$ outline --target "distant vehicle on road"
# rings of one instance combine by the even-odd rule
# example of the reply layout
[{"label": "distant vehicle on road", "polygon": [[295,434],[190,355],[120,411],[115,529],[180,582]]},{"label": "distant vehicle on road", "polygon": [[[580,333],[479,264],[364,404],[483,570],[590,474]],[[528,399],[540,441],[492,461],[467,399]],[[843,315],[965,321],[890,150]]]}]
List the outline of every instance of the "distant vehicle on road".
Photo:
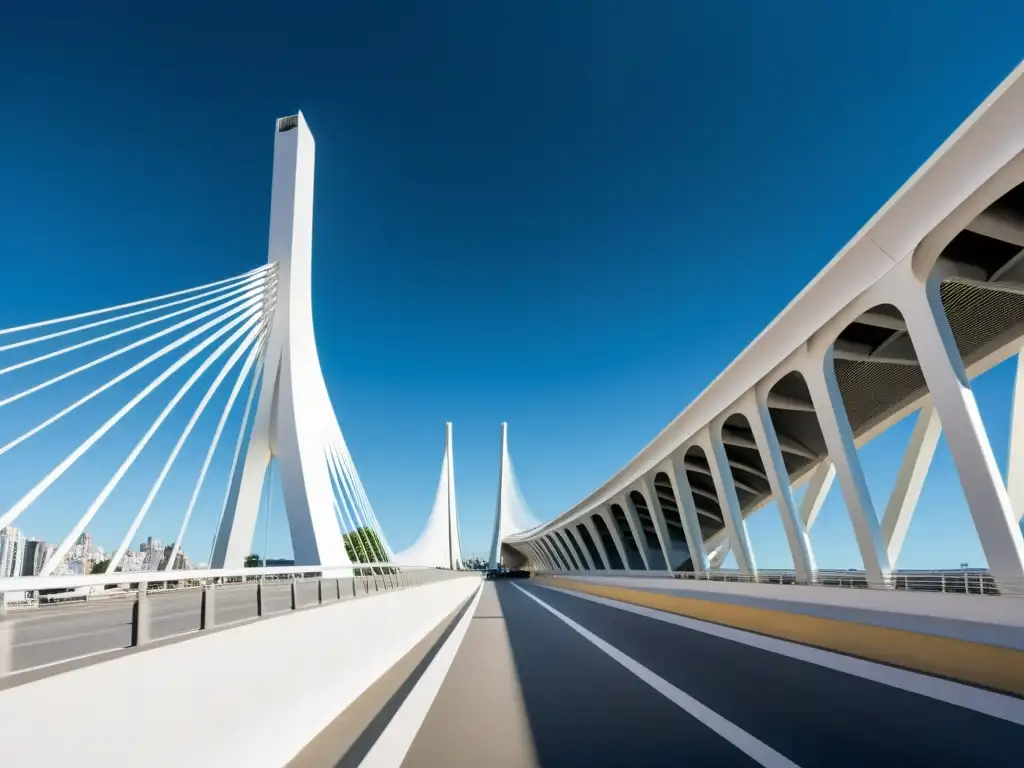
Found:
[{"label": "distant vehicle on road", "polygon": [[523,570],[508,570],[501,568],[487,570],[485,576],[486,580],[505,579],[511,578],[515,579],[530,578],[530,572]]}]

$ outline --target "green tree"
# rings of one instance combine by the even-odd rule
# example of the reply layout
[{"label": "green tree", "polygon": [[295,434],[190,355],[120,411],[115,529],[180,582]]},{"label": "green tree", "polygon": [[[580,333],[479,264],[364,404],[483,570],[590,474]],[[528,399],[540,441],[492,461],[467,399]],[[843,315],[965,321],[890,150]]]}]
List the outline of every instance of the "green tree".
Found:
[{"label": "green tree", "polygon": [[[103,574],[106,570],[111,562],[109,558],[94,563],[91,567],[90,574]],[[116,569],[120,571],[120,568]]]},{"label": "green tree", "polygon": [[244,567],[249,568],[255,568],[262,567],[263,563],[259,555],[255,553],[247,555],[244,559]]},{"label": "green tree", "polygon": [[383,563],[388,561],[384,548],[375,530],[364,526],[343,535],[347,555],[352,563]]}]

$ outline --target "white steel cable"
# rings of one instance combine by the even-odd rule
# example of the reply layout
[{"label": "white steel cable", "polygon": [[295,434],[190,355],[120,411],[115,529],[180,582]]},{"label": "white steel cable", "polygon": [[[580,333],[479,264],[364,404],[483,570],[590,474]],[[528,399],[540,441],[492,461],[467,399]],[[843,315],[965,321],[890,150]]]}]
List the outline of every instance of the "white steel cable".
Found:
[{"label": "white steel cable", "polygon": [[[45,477],[0,517],[0,530],[12,523],[51,485],[93,445],[101,438],[144,398],[169,377],[208,346],[234,327],[260,310],[258,306],[212,334],[170,366],[125,405],[61,462]],[[150,357],[153,359],[187,342],[207,328],[204,326]],[[0,454],[21,440],[25,437],[16,439],[0,450]],[[209,326],[216,325],[220,318],[207,324]],[[29,432],[38,432],[40,426]],[[151,360],[147,359],[139,367]]]},{"label": "white steel cable", "polygon": [[224,302],[201,313],[120,348],[20,392],[0,400],[0,408],[69,378],[102,363],[106,362],[152,341],[172,333],[231,306],[237,307],[232,311],[220,317],[228,317],[251,305],[252,301],[265,291],[260,288],[252,288],[241,296]]},{"label": "white steel cable", "polygon": [[350,479],[357,496],[361,500],[371,519],[381,541],[382,546],[390,559],[394,560],[394,552],[391,548],[385,536],[363,486],[340,428],[338,426],[335,438],[339,443],[336,447],[343,466],[347,468]]},{"label": "white steel cable", "polygon": [[[33,358],[0,369],[0,375],[6,374],[101,342],[189,313],[206,306],[212,305],[218,305],[226,300],[244,293],[251,288],[248,284],[240,288],[233,287],[225,293],[221,290],[199,295],[195,299],[206,298],[205,300],[189,306],[97,337],[91,338]],[[154,311],[166,308],[181,302],[175,302],[155,307]],[[220,294],[212,298],[207,298],[213,293]]]},{"label": "white steel cable", "polygon": [[252,307],[257,299],[252,299],[248,304],[233,309],[211,320],[177,340],[163,347],[127,370],[116,376],[65,408],[0,448],[0,456],[7,452],[82,405],[154,361],[160,358],[238,313],[254,311]]},{"label": "white steel cable", "polygon": [[[98,327],[122,321],[145,314],[155,312],[167,307],[188,303],[194,301],[196,297],[190,297],[165,304],[155,306],[73,327],[0,346],[0,352],[31,345]],[[264,280],[263,274],[248,279],[242,285],[259,284]],[[220,291],[229,291],[229,288],[221,288]]]},{"label": "white steel cable", "polygon": [[105,501],[113,491],[146,445],[174,408],[197,381],[225,351],[248,331],[259,320],[259,316],[243,316],[222,328],[184,355],[133,399],[108,423],[112,426],[131,410],[158,386],[191,359],[238,324],[243,324],[202,362],[171,399],[85,512],[44,566],[41,575],[49,575],[91,521]]},{"label": "white steel cable", "polygon": [[261,345],[258,341],[253,347],[239,374],[227,400],[202,466],[185,513],[168,562],[168,568],[172,567],[184,536],[214,454],[231,411],[245,381],[257,360],[261,350]]},{"label": "white steel cable", "polygon": [[361,526],[356,523],[354,512],[350,507],[341,488],[341,481],[336,472],[337,468],[332,458],[329,443],[325,447],[325,459],[330,477],[332,481],[332,489],[336,493],[335,505],[336,509],[343,510],[350,528],[349,535],[353,537],[352,542],[352,549],[355,556],[355,564],[359,563],[357,544],[361,542],[367,557],[367,562],[373,562],[376,558],[367,544],[367,539],[360,531]]},{"label": "white steel cable", "polygon": [[[218,388],[239,359],[255,342],[260,331],[258,327],[250,331],[246,339],[235,350],[221,369],[194,410],[193,414],[183,430],[162,468],[115,554],[108,564],[107,571],[112,573],[121,560],[154,501],[187,439]],[[176,539],[170,560],[173,564],[180,540]],[[231,343],[235,337],[226,342]]]},{"label": "white steel cable", "polygon": [[236,441],[224,497],[212,539],[207,562],[212,564],[213,555],[220,529],[230,496],[232,486],[234,482],[237,466],[249,421],[251,410],[264,370],[266,343],[266,336],[261,343],[258,361],[251,382]]},{"label": "white steel cable", "polygon": [[[344,502],[348,505],[352,516],[356,524],[353,532],[362,542],[364,550],[370,558],[369,563],[377,559],[366,533],[366,523],[362,520],[357,507],[353,502],[351,495],[347,488],[343,472],[338,471],[339,486]],[[328,439],[326,447],[328,469],[340,470],[334,451],[333,442]]]},{"label": "white steel cable", "polygon": [[[328,449],[339,475],[339,479],[352,503],[353,513],[356,519],[361,521],[360,529],[364,531],[368,528],[373,533],[379,544],[374,548],[373,560],[381,560],[385,552],[377,551],[385,548],[386,544],[381,529],[372,523],[367,524],[367,516],[360,511],[351,487],[351,477],[347,477],[340,459],[337,453],[337,448],[334,441],[328,440]],[[364,542],[369,536],[363,536]]]},{"label": "white steel cable", "polygon": [[[324,460],[327,466],[329,476],[331,483],[332,493],[334,505],[345,533],[354,534],[357,526],[354,523],[343,494],[340,489],[340,482],[337,477],[335,468],[331,459],[329,447],[324,445]],[[353,549],[355,552],[355,547],[353,543]]]},{"label": "white steel cable", "polygon": [[89,311],[54,319],[47,320],[0,330],[0,335],[5,335],[98,315],[103,313],[116,311],[204,290],[225,284],[244,280],[258,273],[271,268],[276,268],[276,262],[274,262],[235,276],[206,284],[162,295],[96,310]]}]

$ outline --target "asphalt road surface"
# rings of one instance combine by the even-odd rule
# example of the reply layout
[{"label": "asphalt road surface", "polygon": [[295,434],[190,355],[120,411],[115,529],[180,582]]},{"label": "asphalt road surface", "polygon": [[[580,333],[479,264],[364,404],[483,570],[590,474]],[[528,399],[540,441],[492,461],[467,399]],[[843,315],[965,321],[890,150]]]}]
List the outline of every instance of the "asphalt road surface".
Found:
[{"label": "asphalt road surface", "polygon": [[[131,641],[132,598],[42,607],[36,610],[12,612],[8,618],[13,624],[13,670],[19,671],[129,646]],[[157,639],[199,630],[201,593],[197,588],[183,591],[154,592],[148,597],[152,602],[152,638]],[[256,584],[218,585],[215,600],[215,619],[217,626],[257,617]],[[289,582],[268,582],[264,595],[267,615],[290,610],[291,602]],[[316,580],[298,582],[299,607],[317,602]],[[337,599],[333,580],[324,581],[325,599]],[[351,581],[342,580],[342,598],[351,597]]]},{"label": "asphalt road surface", "polygon": [[[423,768],[473,766],[528,768],[535,766],[678,766],[702,760],[717,766],[799,766],[803,768],[861,768],[873,765],[1010,767],[1024,765],[1024,702],[970,689],[1009,720],[952,703],[969,696],[952,684],[917,675],[909,684],[904,672],[873,664],[874,680],[801,659],[790,643],[777,652],[524,582],[486,582],[477,602],[460,615],[456,613],[405,661],[406,679],[367,694],[377,705],[359,701],[294,760],[291,767]],[[848,658],[827,653],[836,667],[851,669]],[[944,691],[937,699],[904,688]]]}]

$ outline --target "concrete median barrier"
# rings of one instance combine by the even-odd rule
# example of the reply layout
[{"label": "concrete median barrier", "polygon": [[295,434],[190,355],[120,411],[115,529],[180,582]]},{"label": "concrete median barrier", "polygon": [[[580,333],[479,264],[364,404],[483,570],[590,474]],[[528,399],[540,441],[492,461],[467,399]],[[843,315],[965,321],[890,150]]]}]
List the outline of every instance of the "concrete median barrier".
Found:
[{"label": "concrete median barrier", "polygon": [[470,596],[481,582],[478,574],[472,574],[350,601],[293,612],[179,642],[150,648],[0,691],[0,718],[5,732],[19,735],[2,750],[4,767],[38,766],[40,745],[44,745],[47,763],[86,762],[91,765],[120,765],[131,755],[141,756],[147,766],[283,766],[329,723]]}]

